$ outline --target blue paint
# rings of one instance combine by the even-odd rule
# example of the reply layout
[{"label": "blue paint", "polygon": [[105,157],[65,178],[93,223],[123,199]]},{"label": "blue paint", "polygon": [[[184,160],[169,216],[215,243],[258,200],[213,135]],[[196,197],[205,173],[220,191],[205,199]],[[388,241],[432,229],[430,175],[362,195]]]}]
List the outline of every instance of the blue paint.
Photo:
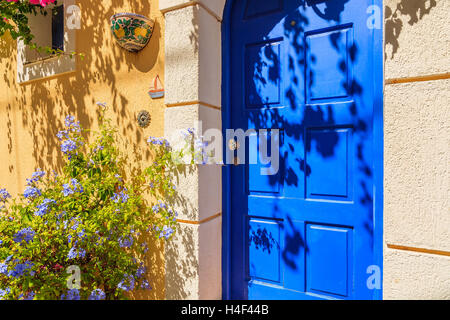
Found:
[{"label": "blue paint", "polygon": [[328,128],[324,129],[320,128],[309,128],[306,132],[306,145],[305,164],[309,169],[306,175],[306,199],[317,199],[344,200],[351,201],[353,193],[353,183],[352,157],[348,155],[353,154],[353,128]]},{"label": "blue paint", "polygon": [[[245,94],[247,108],[259,108],[266,105],[275,106],[281,106],[281,92],[279,75],[272,71],[279,71],[279,67],[277,59],[282,53],[282,44],[276,39],[273,41],[247,45],[245,49],[245,65],[250,67],[245,69],[245,81],[248,85],[247,90],[248,94]],[[258,79],[261,81],[254,81],[254,79]],[[272,79],[269,81],[264,81],[267,79]]]},{"label": "blue paint", "polygon": [[349,279],[352,275],[352,230],[348,228],[337,227],[313,224],[308,224],[306,234],[306,241],[309,249],[306,254],[306,259],[307,291],[312,293],[323,294],[334,297],[348,297],[350,288],[349,285]]},{"label": "blue paint", "polygon": [[[268,148],[268,156],[272,155],[271,154],[270,142],[271,136],[270,132],[262,132],[258,133],[256,132],[251,134],[247,142],[248,147],[247,152],[248,156],[247,160],[248,166],[246,181],[248,186],[247,193],[256,195],[259,194],[263,195],[267,193],[270,194],[279,194],[280,190],[280,180],[281,176],[279,171],[275,174],[271,176],[272,183],[266,183],[268,176],[260,174],[262,170],[271,168],[271,164],[263,164],[257,157],[258,153],[250,151],[248,150],[261,151],[260,138],[263,137],[266,141]],[[255,158],[251,160],[249,156],[254,156]]]},{"label": "blue paint", "polygon": [[258,1],[228,1],[224,11],[223,37],[223,128],[279,129],[283,137],[280,146],[280,171],[274,176],[257,175],[261,164],[223,167],[223,299],[382,299],[381,290],[368,290],[366,283],[368,266],[375,264],[382,267],[383,143],[382,92],[382,30],[371,30],[366,27],[366,8],[372,4],[382,5],[381,1],[341,0],[332,1],[268,0],[258,7]]},{"label": "blue paint", "polygon": [[[275,221],[269,221],[258,219],[250,219],[248,231],[249,241],[249,250],[248,257],[249,261],[248,268],[248,273],[252,279],[256,279],[263,280],[267,282],[280,283],[281,279],[280,259],[281,249],[279,244],[281,243],[281,226],[279,222]],[[252,262],[264,261],[264,264],[254,263]]]},{"label": "blue paint", "polygon": [[[383,213],[384,167],[384,145],[383,116],[383,106],[384,68],[383,64],[384,60],[384,52],[383,33],[384,29],[373,29],[373,53],[371,62],[373,66],[373,80],[372,78],[374,96],[373,107],[373,146],[374,151],[373,155],[374,163],[373,167],[374,175],[374,263],[380,268],[381,274],[381,279],[380,283],[383,283]],[[383,299],[383,294],[382,287],[374,291],[374,299]],[[373,4],[378,6],[379,8],[383,8],[383,4],[382,0],[374,0]]]},{"label": "blue paint", "polygon": [[331,99],[334,102],[341,101],[345,98],[349,98],[348,86],[350,86],[352,81],[350,52],[353,45],[353,31],[351,23],[350,25],[340,25],[339,27],[305,33],[306,39],[306,71],[307,103],[315,103],[326,102]]}]

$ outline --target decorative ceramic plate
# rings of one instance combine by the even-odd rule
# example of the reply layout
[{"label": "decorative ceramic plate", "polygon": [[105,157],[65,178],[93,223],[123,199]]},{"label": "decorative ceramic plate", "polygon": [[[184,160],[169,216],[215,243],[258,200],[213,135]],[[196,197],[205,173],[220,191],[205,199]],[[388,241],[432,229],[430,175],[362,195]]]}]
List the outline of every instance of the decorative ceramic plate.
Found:
[{"label": "decorative ceramic plate", "polygon": [[114,36],[119,45],[131,52],[136,52],[144,48],[149,41],[153,33],[154,27],[154,21],[144,16],[131,13],[120,13],[114,15],[110,18],[111,22],[111,29]]}]

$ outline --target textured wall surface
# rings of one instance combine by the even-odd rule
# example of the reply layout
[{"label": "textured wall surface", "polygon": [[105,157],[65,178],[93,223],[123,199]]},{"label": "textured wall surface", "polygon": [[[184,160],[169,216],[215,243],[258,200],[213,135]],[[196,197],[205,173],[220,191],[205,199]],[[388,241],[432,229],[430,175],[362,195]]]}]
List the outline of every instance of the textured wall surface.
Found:
[{"label": "textured wall surface", "polygon": [[385,49],[386,63],[385,74],[387,79],[393,78],[412,77],[449,72],[450,62],[450,56],[449,52],[450,44],[450,30],[448,23],[450,16],[450,1],[446,0],[384,0],[385,4],[385,37],[386,45]]},{"label": "textured wall surface", "polygon": [[[220,0],[203,1],[171,0],[160,0],[160,8],[165,14],[165,54],[166,86],[165,135],[173,144],[180,140],[179,132],[188,128],[197,128],[201,135],[209,128],[221,129],[221,31],[220,18],[215,10]],[[186,166],[183,173],[177,177],[177,191],[179,198],[176,205],[179,212],[180,232],[176,235],[176,239],[168,244],[166,251],[166,299],[218,299],[222,298],[221,285],[221,206],[221,167],[217,165],[196,166],[198,165]]]},{"label": "textured wall surface", "polygon": [[450,0],[386,0],[385,15],[385,77],[386,81],[384,107],[384,279],[383,296],[388,299],[450,299],[450,212],[449,208],[450,190],[449,164],[450,160],[450,30],[448,23],[450,16]]},{"label": "textured wall surface", "polygon": [[441,299],[450,300],[450,257],[430,254],[423,254],[405,251],[387,249],[384,253],[385,257],[384,290],[384,299]]},{"label": "textured wall surface", "polygon": [[226,0],[160,0],[160,7],[161,11],[170,10],[176,7],[181,7],[187,4],[188,3],[193,2],[198,3],[206,8],[206,9],[211,11],[211,12],[219,17],[222,17],[223,11],[225,4]]},{"label": "textured wall surface", "polygon": [[[151,100],[147,92],[156,75],[159,74],[164,84],[164,19],[159,9],[158,0],[140,1],[108,0],[96,1],[80,0],[75,2],[81,8],[81,29],[76,31],[77,43],[76,52],[85,54],[85,60],[77,58],[75,71],[65,74],[21,84],[16,83],[17,61],[17,43],[7,36],[0,39],[0,118],[0,187],[6,187],[13,195],[24,191],[25,181],[37,167],[50,172],[61,166],[62,160],[59,142],[55,136],[58,131],[62,130],[65,116],[72,113],[84,127],[96,129],[97,125],[97,101],[106,102],[109,107],[108,114],[113,120],[123,138],[124,151],[129,155],[131,163],[141,161],[148,164],[151,160],[146,149],[146,137],[151,136],[162,136],[164,128],[164,99]],[[138,53],[130,53],[118,46],[111,33],[109,19],[112,15],[121,12],[132,12],[144,15],[156,20],[154,33],[148,45]],[[152,251],[149,272],[149,279],[153,288],[144,296],[137,294],[136,298],[160,299],[165,297],[164,258],[163,244],[156,241]],[[151,113],[152,121],[148,128],[142,129],[136,124],[136,115],[141,110],[147,110]]]},{"label": "textured wall surface", "polygon": [[385,158],[385,241],[389,243],[433,249],[450,251],[450,220],[449,207],[450,183],[449,178],[450,148],[450,80],[440,80],[390,85],[386,86],[385,99]]}]

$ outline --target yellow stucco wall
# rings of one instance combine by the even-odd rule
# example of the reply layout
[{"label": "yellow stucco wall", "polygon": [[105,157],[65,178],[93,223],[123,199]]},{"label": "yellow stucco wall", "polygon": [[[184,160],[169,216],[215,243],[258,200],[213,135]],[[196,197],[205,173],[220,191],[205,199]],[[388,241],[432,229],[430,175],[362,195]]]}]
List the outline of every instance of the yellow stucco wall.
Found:
[{"label": "yellow stucco wall", "polygon": [[[85,54],[85,60],[77,58],[75,71],[65,74],[21,84],[16,82],[17,58],[17,43],[6,35],[0,41],[0,186],[7,188],[10,193],[16,195],[24,190],[26,180],[37,167],[49,171],[61,166],[62,159],[56,133],[63,128],[65,115],[72,114],[87,128],[97,128],[97,101],[105,102],[109,105],[108,115],[112,118],[124,140],[123,145],[128,146],[126,152],[132,162],[142,161],[149,164],[149,153],[145,151],[147,136],[163,136],[164,128],[164,99],[152,100],[148,95],[148,89],[154,77],[158,74],[164,84],[164,26],[163,17],[158,8],[158,0],[138,1],[112,0],[93,1],[87,0],[79,0],[75,2],[81,8],[81,29],[76,31],[76,51]],[[148,45],[138,53],[129,53],[116,44],[110,31],[109,19],[114,13],[131,12],[141,14],[156,20],[154,33]],[[150,249],[152,253],[149,268],[152,290],[145,296],[136,296],[136,298],[164,299],[164,259],[163,244],[157,243]],[[150,126],[144,130],[136,124],[136,115],[141,110],[146,110],[150,112],[152,119]]]}]

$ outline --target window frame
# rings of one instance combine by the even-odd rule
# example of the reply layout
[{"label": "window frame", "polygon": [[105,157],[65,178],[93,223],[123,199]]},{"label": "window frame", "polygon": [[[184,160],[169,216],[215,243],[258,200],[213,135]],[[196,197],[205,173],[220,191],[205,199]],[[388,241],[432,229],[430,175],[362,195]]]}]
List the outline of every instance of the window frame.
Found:
[{"label": "window frame", "polygon": [[[17,82],[21,84],[31,81],[55,76],[75,71],[76,67],[76,58],[68,55],[52,55],[35,60],[27,61],[26,56],[26,46],[22,40],[17,40]],[[70,53],[76,51],[76,30],[67,28],[67,18],[68,20],[67,8],[75,4],[75,0],[59,0],[58,5],[64,5],[64,26],[63,47],[65,53]],[[52,46],[53,42],[49,45]]]}]

